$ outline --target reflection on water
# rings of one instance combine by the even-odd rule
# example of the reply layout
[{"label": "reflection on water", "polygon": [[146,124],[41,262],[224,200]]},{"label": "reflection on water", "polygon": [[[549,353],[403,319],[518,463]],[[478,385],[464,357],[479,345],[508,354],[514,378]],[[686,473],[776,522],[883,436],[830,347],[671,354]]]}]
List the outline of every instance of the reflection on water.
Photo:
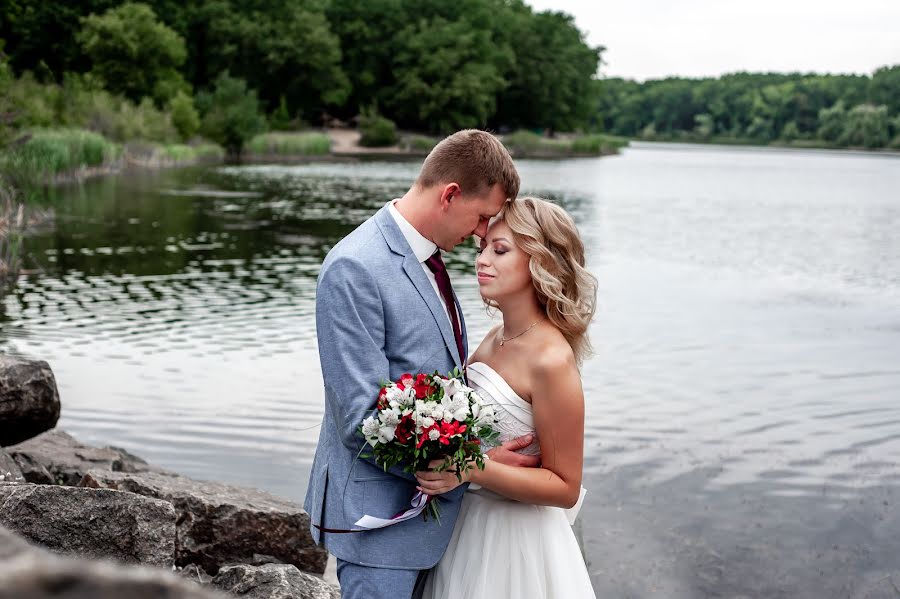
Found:
[{"label": "reflection on water", "polygon": [[[891,596],[900,565],[900,300],[900,160],[872,155],[642,144],[615,158],[520,163],[524,191],[553,197],[574,214],[588,243],[590,264],[601,280],[600,313],[593,332],[598,354],[584,366],[587,409],[585,483],[590,490],[582,516],[582,534],[598,597],[759,597]],[[62,427],[90,443],[119,445],[187,474],[255,485],[295,499],[302,499],[323,403],[314,332],[315,276],[330,246],[391,198],[402,194],[417,172],[417,163],[379,163],[205,168],[112,177],[56,193],[57,228],[28,241],[45,273],[25,280],[0,303],[0,350],[47,358],[56,373],[63,401]],[[471,243],[447,259],[475,340],[491,325],[477,295]]]}]

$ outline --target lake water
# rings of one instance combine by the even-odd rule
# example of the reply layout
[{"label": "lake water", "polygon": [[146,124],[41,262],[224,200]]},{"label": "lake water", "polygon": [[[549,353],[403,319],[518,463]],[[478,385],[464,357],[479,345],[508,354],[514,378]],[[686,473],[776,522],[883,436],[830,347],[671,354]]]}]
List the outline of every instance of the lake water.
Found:
[{"label": "lake water", "polygon": [[[590,266],[600,280],[600,309],[592,331],[597,353],[583,368],[587,404],[585,482],[589,490],[579,530],[598,597],[869,597],[897,597],[900,589],[900,157],[869,154],[637,143],[614,158],[519,162],[523,191],[553,198],[573,213],[588,244]],[[46,358],[56,374],[64,408],[59,426],[90,444],[122,446],[154,462],[192,476],[257,486],[298,501],[303,498],[323,405],[314,326],[315,277],[328,248],[393,197],[402,195],[419,169],[417,163],[369,162],[198,168],[125,174],[55,191],[56,225],[28,240],[41,274],[26,278],[0,301],[0,351]],[[471,340],[480,339],[491,323],[478,298],[473,245],[468,244],[446,260],[466,312]]]}]

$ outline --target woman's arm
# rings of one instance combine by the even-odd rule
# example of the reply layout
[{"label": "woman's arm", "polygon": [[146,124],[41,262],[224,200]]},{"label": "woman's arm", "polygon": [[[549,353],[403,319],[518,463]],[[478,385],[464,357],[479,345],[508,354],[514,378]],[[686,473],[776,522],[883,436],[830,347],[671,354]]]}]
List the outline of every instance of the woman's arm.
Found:
[{"label": "woman's arm", "polygon": [[[567,507],[575,506],[580,494],[583,458],[584,402],[580,376],[571,351],[552,351],[544,354],[534,366],[533,375],[532,406],[536,431],[541,447],[542,466],[538,468],[525,468],[510,466],[492,461],[486,462],[484,471],[472,467],[463,476],[463,482],[476,483],[508,498],[531,504]],[[447,472],[418,472],[416,476],[421,490],[427,494],[434,495],[446,493],[460,484],[455,474]]]}]

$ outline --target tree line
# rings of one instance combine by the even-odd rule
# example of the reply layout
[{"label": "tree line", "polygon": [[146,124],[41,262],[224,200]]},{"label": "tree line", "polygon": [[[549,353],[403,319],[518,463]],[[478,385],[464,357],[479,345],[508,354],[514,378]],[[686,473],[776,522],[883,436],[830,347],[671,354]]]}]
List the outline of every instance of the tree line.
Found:
[{"label": "tree line", "polygon": [[296,123],[320,124],[323,113],[344,120],[365,112],[377,112],[395,121],[400,127],[438,134],[465,127],[532,128],[570,131],[595,122],[599,92],[597,74],[603,48],[589,46],[570,15],[557,12],[536,12],[520,0],[253,0],[150,0],[122,3],[109,0],[86,0],[77,2],[9,0],[0,11],[0,33],[10,69],[16,77],[27,76],[40,83],[62,85],[67,78],[124,97],[137,106],[147,98],[159,109],[178,104],[181,115],[190,114],[189,100],[201,117],[215,106],[215,93],[233,98],[237,89],[253,96],[260,109],[279,124]]},{"label": "tree line", "polygon": [[780,143],[796,145],[877,148],[892,147],[900,150],[900,65],[880,67],[871,75],[848,75],[737,73],[714,78],[693,79],[671,78],[638,82],[617,78],[603,80],[603,93],[598,110],[602,126],[609,133],[644,139],[760,143]]}]

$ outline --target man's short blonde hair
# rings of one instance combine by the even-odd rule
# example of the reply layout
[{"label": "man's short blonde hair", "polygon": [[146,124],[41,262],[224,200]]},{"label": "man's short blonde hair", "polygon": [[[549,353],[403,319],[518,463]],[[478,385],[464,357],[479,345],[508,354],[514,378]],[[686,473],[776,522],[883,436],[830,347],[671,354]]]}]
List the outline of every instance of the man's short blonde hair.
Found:
[{"label": "man's short blonde hair", "polygon": [[416,182],[422,188],[454,182],[459,184],[464,195],[478,195],[487,193],[495,184],[499,184],[504,191],[507,199],[515,199],[519,191],[520,179],[509,153],[500,141],[490,133],[478,130],[469,129],[459,131],[445,138],[435,146],[426,158]]}]

